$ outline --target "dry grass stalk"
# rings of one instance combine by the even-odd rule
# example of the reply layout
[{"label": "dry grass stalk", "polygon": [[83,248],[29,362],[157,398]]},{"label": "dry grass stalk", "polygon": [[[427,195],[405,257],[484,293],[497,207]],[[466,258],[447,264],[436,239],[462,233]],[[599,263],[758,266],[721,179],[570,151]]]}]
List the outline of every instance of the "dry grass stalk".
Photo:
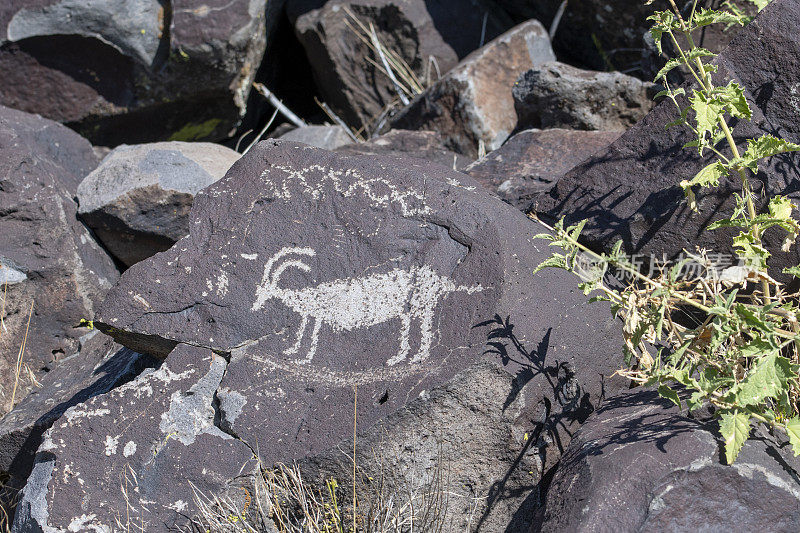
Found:
[{"label": "dry grass stalk", "polygon": [[26,345],[32,314],[34,303],[32,300],[31,303],[26,327],[22,343],[19,350],[15,370],[15,380],[11,398],[10,407],[13,408],[18,387],[22,368],[22,361]]}]

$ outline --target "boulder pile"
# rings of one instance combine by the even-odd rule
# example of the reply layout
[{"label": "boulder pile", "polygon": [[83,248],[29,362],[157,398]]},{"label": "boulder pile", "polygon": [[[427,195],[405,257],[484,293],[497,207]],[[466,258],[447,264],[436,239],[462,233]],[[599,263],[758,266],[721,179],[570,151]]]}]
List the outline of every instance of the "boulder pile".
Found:
[{"label": "boulder pile", "polygon": [[[0,5],[0,303],[0,507],[14,532],[229,530],[285,531],[300,507],[285,516],[287,470],[312,494],[336,494],[342,512],[354,513],[352,497],[406,517],[415,531],[550,532],[800,529],[800,464],[780,437],[761,430],[745,445],[734,467],[722,463],[712,411],[686,412],[618,375],[626,333],[607,302],[589,303],[575,276],[560,269],[533,270],[553,253],[537,220],[587,220],[587,244],[604,251],[620,238],[627,252],[673,256],[697,245],[729,253],[729,235],[701,231],[718,211],[731,212],[730,194],[698,194],[699,215],[689,213],[677,183],[705,163],[682,147],[688,135],[663,126],[675,118],[673,103],[655,103],[647,74],[662,60],[644,38],[647,11],[639,3],[592,0],[561,2],[322,0],[256,1],[43,0]],[[798,95],[800,0],[774,0],[750,25],[736,32],[708,34],[705,46],[720,51],[716,76],[738,79],[747,88],[755,119],[733,129],[736,140],[771,131],[800,143]],[[759,187],[797,199],[798,157],[782,156],[758,172]],[[311,83],[300,92],[273,67],[292,64]],[[784,263],[799,261],[769,240],[766,245]]]}]

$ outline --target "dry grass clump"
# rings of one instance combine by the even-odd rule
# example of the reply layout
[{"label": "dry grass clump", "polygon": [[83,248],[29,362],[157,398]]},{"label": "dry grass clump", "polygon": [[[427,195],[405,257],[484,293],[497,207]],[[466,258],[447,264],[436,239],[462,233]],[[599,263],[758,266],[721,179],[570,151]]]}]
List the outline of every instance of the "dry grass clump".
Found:
[{"label": "dry grass clump", "polygon": [[431,533],[451,531],[447,519],[450,498],[455,495],[449,490],[449,480],[440,462],[430,482],[398,490],[389,487],[383,474],[377,480],[362,473],[358,475],[355,505],[349,488],[341,486],[336,479],[330,478],[319,484],[312,483],[304,478],[298,465],[276,465],[275,469],[263,470],[252,485],[252,491],[242,488],[246,497],[222,497],[205,495],[195,489],[195,503],[199,510],[189,529],[196,532],[295,533],[410,533],[416,531]]}]

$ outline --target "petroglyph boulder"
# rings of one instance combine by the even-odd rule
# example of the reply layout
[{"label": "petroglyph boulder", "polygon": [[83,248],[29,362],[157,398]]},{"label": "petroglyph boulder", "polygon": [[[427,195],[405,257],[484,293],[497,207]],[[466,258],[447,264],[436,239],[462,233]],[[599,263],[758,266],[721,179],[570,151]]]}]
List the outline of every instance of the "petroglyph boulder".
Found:
[{"label": "petroglyph boulder", "polygon": [[[531,239],[539,229],[520,212],[496,198],[469,177],[431,162],[393,157],[344,155],[286,141],[270,140],[258,144],[221,179],[194,197],[189,234],[168,250],[130,267],[108,297],[94,324],[131,349],[166,358],[165,366],[175,373],[184,372],[171,362],[178,349],[184,363],[206,372],[225,367],[201,390],[213,392],[217,416],[204,418],[203,443],[170,442],[171,449],[190,464],[188,478],[194,480],[194,458],[225,455],[229,442],[220,433],[236,436],[258,453],[264,465],[305,459],[314,472],[341,458],[340,443],[352,438],[354,388],[358,393],[357,422],[362,441],[372,450],[384,438],[392,455],[422,482],[430,482],[437,450],[459,461],[458,502],[450,511],[454,520],[468,520],[462,506],[479,500],[486,524],[508,524],[517,509],[537,503],[536,484],[559,457],[559,447],[598,404],[602,390],[613,391],[623,385],[609,377],[617,365],[618,327],[604,306],[588,306],[573,278],[557,270],[531,277],[531,269],[550,254],[545,242]],[[185,515],[194,511],[181,489],[153,483],[142,489],[154,462],[119,455],[129,439],[139,444],[165,438],[162,423],[174,391],[171,385],[151,398],[136,398],[134,384],[88,402],[84,410],[107,408],[113,413],[95,419],[116,445],[117,453],[93,455],[102,466],[118,473],[127,459],[137,473],[141,490],[164,507],[186,501]],[[94,448],[41,448],[33,481],[50,484],[44,503],[52,527],[67,527],[81,502],[96,497],[108,502],[106,476],[95,482],[88,474],[75,496],[63,496],[61,464],[82,465],[106,437],[103,430],[92,434]],[[110,429],[140,410],[148,413],[139,438],[119,437]],[[50,434],[53,444],[68,438],[84,438],[86,431],[56,425]],[[30,487],[25,500],[42,502],[43,490]],[[182,391],[198,382],[199,372],[180,385]],[[97,524],[111,520],[105,509],[96,516]],[[498,452],[492,460],[484,460],[488,449]],[[523,528],[529,515],[522,513],[518,525]],[[211,358],[209,349],[230,359]],[[148,505],[136,501],[140,513]]]},{"label": "petroglyph boulder", "polygon": [[86,177],[78,188],[79,216],[95,233],[108,250],[122,263],[129,266],[158,252],[166,250],[188,233],[188,216],[194,196],[198,191],[222,177],[239,157],[238,152],[214,143],[190,143],[174,141],[117,147],[105,157],[99,167]]}]

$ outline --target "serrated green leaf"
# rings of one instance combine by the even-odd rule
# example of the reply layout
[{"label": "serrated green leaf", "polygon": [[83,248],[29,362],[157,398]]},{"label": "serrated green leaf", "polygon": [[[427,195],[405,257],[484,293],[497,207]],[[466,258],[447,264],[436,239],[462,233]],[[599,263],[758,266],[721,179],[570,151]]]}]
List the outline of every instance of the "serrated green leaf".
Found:
[{"label": "serrated green leaf", "polygon": [[727,86],[716,88],[713,93],[713,97],[723,105],[725,110],[733,117],[742,118],[749,120],[752,116],[752,111],[747,101],[743,90],[738,83],[731,81]]},{"label": "serrated green leaf", "polygon": [[[672,70],[682,64],[682,61],[677,59],[670,59],[660,71],[659,71],[653,81],[656,82],[663,78]],[[661,95],[662,96],[665,94],[670,94],[669,91],[663,91],[657,94],[656,98]]]},{"label": "serrated green leaf", "polygon": [[554,254],[554,255],[546,259],[535,268],[533,272],[534,275],[540,271],[546,268],[558,268],[566,270],[569,270],[567,266],[566,261],[564,256],[560,254]]},{"label": "serrated green leaf", "polygon": [[740,353],[742,357],[750,358],[753,357],[759,357],[776,350],[776,347],[768,339],[759,338],[751,341],[740,348]]},{"label": "serrated green leaf", "polygon": [[758,171],[758,166],[757,162],[762,159],[783,153],[796,151],[800,151],[800,144],[796,144],[770,135],[765,135],[757,139],[748,141],[748,148],[742,158],[742,164],[753,171],[754,173]]},{"label": "serrated green leaf", "polygon": [[678,408],[682,408],[681,402],[677,392],[676,392],[668,386],[663,384],[658,387],[658,391],[659,395],[671,401],[676,404]]},{"label": "serrated green leaf", "polygon": [[733,244],[739,256],[745,261],[746,265],[755,270],[765,270],[767,261],[771,254],[761,245],[756,243],[752,235],[748,233],[743,232],[733,238]]},{"label": "serrated green leaf", "polygon": [[684,180],[679,183],[684,192],[690,207],[693,211],[697,211],[696,199],[692,189],[693,186],[709,187],[715,187],[719,185],[719,181],[721,177],[727,174],[727,170],[721,162],[717,161],[708,165],[698,172],[692,180]]},{"label": "serrated green leaf", "polygon": [[795,456],[800,455],[800,418],[794,417],[786,421],[785,426],[787,434]]},{"label": "serrated green leaf", "polygon": [[729,25],[735,24],[738,25],[744,25],[742,17],[726,11],[722,11],[702,8],[695,13],[695,17],[690,22],[693,28],[701,27],[719,23]]},{"label": "serrated green leaf", "polygon": [[737,410],[725,412],[721,415],[720,427],[720,431],[724,441],[724,448],[727,464],[733,464],[739,453],[750,432],[749,417],[746,413],[742,413]]},{"label": "serrated green leaf", "polygon": [[725,108],[725,104],[718,100],[713,98],[709,99],[704,93],[695,90],[690,98],[691,107],[695,114],[695,119],[697,126],[698,139],[704,140],[709,133],[713,135],[713,133],[723,115]]},{"label": "serrated green leaf", "polygon": [[783,269],[782,271],[784,274],[788,274],[796,277],[800,277],[800,266],[794,266],[792,267],[788,267]]},{"label": "serrated green leaf", "polygon": [[759,359],[755,369],[751,370],[744,379],[731,388],[727,396],[734,404],[745,407],[758,405],[768,398],[778,398],[781,391],[787,387],[789,380],[793,378],[791,362],[787,359],[777,355],[777,351],[773,350],[769,355],[764,356]]}]

